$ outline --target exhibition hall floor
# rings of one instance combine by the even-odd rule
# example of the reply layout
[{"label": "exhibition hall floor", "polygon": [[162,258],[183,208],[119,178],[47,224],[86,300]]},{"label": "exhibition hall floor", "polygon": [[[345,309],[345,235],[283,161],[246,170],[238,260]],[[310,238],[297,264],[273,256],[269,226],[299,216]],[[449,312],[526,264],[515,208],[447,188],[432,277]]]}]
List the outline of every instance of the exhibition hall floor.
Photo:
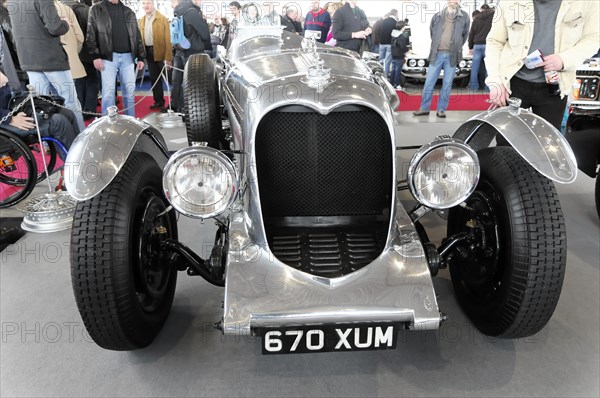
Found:
[{"label": "exhibition hall floor", "polygon": [[[594,205],[594,181],[581,173],[574,184],[557,187],[566,218],[568,238],[568,265],[561,298],[553,317],[545,328],[535,336],[518,340],[502,340],[485,337],[472,326],[456,304],[447,269],[434,278],[440,309],[449,317],[438,332],[401,332],[397,350],[381,351],[262,356],[260,339],[235,336],[225,337],[211,326],[220,319],[223,289],[210,285],[202,279],[180,273],[171,315],[155,342],[146,349],[134,352],[110,352],[97,347],[85,332],[72,294],[69,264],[69,231],[50,234],[29,234],[0,254],[0,318],[2,333],[0,345],[0,396],[71,396],[75,397],[126,396],[251,396],[255,397],[398,396],[474,397],[535,396],[546,397],[599,396],[600,392],[600,223]],[[450,134],[474,112],[449,112],[446,120],[436,118],[434,111],[429,117],[416,118],[406,111],[398,114],[400,126],[396,134],[399,145],[423,144],[439,134]],[[183,241],[205,257],[212,246],[214,224],[180,217],[179,234]],[[185,131],[180,128],[163,131],[171,150],[185,146]],[[433,241],[441,239],[445,228],[443,221],[434,214],[425,219]],[[412,152],[399,153],[399,170],[403,170]],[[16,210],[0,211],[0,217],[17,216]],[[405,191],[401,196],[410,206],[411,198]]]}]

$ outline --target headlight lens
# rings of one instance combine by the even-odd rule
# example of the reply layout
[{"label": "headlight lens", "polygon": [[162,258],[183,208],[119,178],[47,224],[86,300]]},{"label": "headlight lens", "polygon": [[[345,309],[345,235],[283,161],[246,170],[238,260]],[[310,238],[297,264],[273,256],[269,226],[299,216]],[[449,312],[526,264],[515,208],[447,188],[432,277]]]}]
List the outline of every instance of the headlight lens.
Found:
[{"label": "headlight lens", "polygon": [[467,61],[467,67],[470,68],[472,67],[472,60],[468,60],[470,61]]},{"label": "headlight lens", "polygon": [[224,212],[233,202],[238,191],[237,180],[237,174],[231,160],[222,153],[212,148],[196,145],[179,151],[173,155],[165,167],[163,178],[163,187],[166,197],[177,211],[188,216],[199,218],[208,218],[216,216]]},{"label": "headlight lens", "polygon": [[424,67],[425,65],[425,61],[421,59],[422,60],[418,60],[417,65],[420,67]]},{"label": "headlight lens", "polygon": [[459,62],[459,67],[461,68],[465,68],[467,66],[467,62],[464,60],[463,60]]},{"label": "headlight lens", "polygon": [[415,59],[412,59],[408,60],[408,66],[413,67],[415,67],[417,65],[417,61]]},{"label": "headlight lens", "polygon": [[473,192],[479,180],[480,170],[477,156],[473,149],[460,141],[449,138],[440,138],[418,150],[411,160],[408,172],[408,183],[410,191],[419,202],[428,207],[435,209],[446,209],[457,205],[466,200]]}]

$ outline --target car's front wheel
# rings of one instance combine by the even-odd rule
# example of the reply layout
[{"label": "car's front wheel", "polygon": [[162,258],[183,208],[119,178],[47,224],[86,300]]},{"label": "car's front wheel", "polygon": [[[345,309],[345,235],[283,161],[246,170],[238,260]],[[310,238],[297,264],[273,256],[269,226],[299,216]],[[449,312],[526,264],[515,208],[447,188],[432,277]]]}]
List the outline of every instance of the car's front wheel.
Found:
[{"label": "car's front wheel", "polygon": [[152,157],[145,153],[133,152],[115,179],[99,194],[91,199],[79,202],[75,212],[71,237],[71,268],[72,284],[77,305],[87,330],[94,341],[103,348],[115,350],[132,350],[148,346],[160,331],[170,311],[176,284],[177,270],[168,267],[159,246],[164,239],[177,237],[176,219],[173,211],[167,212],[168,204],[161,189],[162,171]]},{"label": "car's front wheel", "polygon": [[513,338],[525,337],[536,333],[546,325],[554,311],[560,296],[565,270],[567,254],[565,224],[559,200],[553,183],[538,173],[510,147],[485,148],[478,152],[481,168],[481,178],[475,191],[466,202],[466,206],[458,206],[450,210],[448,222],[448,236],[464,232],[469,238],[452,253],[449,263],[451,278],[459,304],[477,328],[486,335]]}]

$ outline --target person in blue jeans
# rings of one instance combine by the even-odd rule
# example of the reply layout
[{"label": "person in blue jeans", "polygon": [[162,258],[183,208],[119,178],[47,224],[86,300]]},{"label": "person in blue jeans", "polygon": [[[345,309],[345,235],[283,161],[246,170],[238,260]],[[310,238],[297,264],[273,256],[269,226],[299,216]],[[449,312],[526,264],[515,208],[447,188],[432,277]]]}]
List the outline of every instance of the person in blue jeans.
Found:
[{"label": "person in blue jeans", "polygon": [[386,77],[388,77],[390,73],[390,68],[392,61],[392,31],[395,30],[398,20],[398,11],[393,8],[383,20],[380,27],[379,38],[379,60],[383,62]]},{"label": "person in blue jeans", "polygon": [[33,0],[14,0],[14,12],[9,13],[18,56],[22,70],[26,71],[29,78],[29,83],[38,94],[52,94],[59,95],[64,98],[66,107],[74,112],[79,126],[83,130],[84,124],[80,105],[71,73],[67,55],[60,41],[60,36],[66,33],[72,28],[69,22],[59,16],[53,1]]},{"label": "person in blue jeans", "polygon": [[488,91],[487,87],[481,87],[479,83],[479,75],[483,73],[484,79],[487,75],[484,64],[486,45],[486,38],[491,28],[494,15],[494,9],[492,9],[485,3],[481,8],[481,11],[473,18],[473,22],[468,39],[468,45],[472,55],[472,64],[470,78],[469,88],[474,91],[481,89]]},{"label": "person in blue jeans", "polygon": [[431,19],[430,32],[432,41],[430,50],[429,61],[430,62],[422,95],[422,100],[420,108],[412,114],[418,116],[429,115],[435,85],[442,69],[444,70],[443,84],[441,90],[436,113],[438,117],[445,118],[456,67],[462,58],[462,48],[467,39],[470,23],[469,15],[459,7],[458,0],[448,0],[448,5]]},{"label": "person in blue jeans", "polygon": [[135,83],[136,71],[144,68],[145,51],[135,14],[130,8],[126,6],[119,0],[102,0],[91,7],[88,18],[87,43],[93,59],[94,67],[101,72],[102,90],[102,113],[106,114],[108,108],[115,105],[115,86],[118,73],[123,99],[123,106],[126,115],[135,116]]}]

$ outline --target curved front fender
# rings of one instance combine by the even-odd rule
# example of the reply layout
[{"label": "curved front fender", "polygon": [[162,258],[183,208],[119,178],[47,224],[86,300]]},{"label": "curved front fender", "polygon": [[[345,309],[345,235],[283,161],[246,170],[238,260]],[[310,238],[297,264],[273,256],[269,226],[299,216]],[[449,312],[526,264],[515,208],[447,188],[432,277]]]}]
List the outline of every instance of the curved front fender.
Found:
[{"label": "curved front fender", "polygon": [[547,178],[563,184],[573,182],[577,175],[577,164],[573,151],[568,143],[558,130],[544,119],[527,110],[520,108],[516,109],[509,106],[481,113],[473,117],[458,128],[453,137],[462,140],[476,151],[489,146],[497,133],[501,134],[530,165]]},{"label": "curved front fender", "polygon": [[167,163],[168,155],[164,140],[158,131],[148,124],[132,117],[120,115],[116,116],[106,116],[95,121],[82,133],[78,135],[68,152],[65,164],[65,184],[70,195],[79,201],[90,199],[102,191],[113,180],[125,163],[130,153],[134,150],[149,153],[161,168]]}]

